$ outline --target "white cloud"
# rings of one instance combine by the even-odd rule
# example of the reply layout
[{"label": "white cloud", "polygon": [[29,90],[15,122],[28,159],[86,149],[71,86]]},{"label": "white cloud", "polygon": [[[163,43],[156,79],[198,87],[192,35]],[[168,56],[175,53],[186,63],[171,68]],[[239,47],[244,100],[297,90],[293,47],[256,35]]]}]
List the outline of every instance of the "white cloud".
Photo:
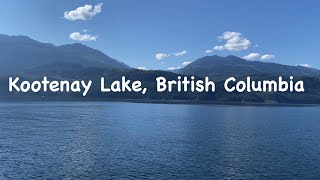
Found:
[{"label": "white cloud", "polygon": [[258,53],[251,53],[247,55],[242,57],[243,59],[250,60],[259,60],[257,59],[264,60],[268,60],[274,58],[275,58],[275,56],[270,54],[261,55]]},{"label": "white cloud", "polygon": [[81,7],[79,7],[74,10],[64,12],[64,18],[70,20],[74,21],[77,20],[82,20],[84,21],[89,19],[93,17],[102,12],[102,9],[103,3],[99,3],[93,7],[92,5],[87,5],[87,4]]},{"label": "white cloud", "polygon": [[213,50],[211,49],[207,50],[204,52],[207,54],[213,53]]},{"label": "white cloud", "polygon": [[193,62],[185,61],[187,62],[183,62],[182,65],[185,66],[186,66],[192,63]]},{"label": "white cloud", "polygon": [[74,32],[69,35],[70,39],[72,39],[78,41],[96,41],[97,37],[98,36],[94,36],[89,34],[80,34],[80,32]]},{"label": "white cloud", "polygon": [[221,51],[226,49],[225,48],[224,46],[216,46],[212,49],[215,50]]},{"label": "white cloud", "polygon": [[307,64],[299,64],[296,66],[301,66],[309,68],[311,68],[311,65]]},{"label": "white cloud", "polygon": [[185,51],[185,50],[180,52],[174,53],[159,53],[155,55],[156,59],[158,60],[162,60],[171,56],[175,56],[177,57],[186,55],[188,52],[189,51]]},{"label": "white cloud", "polygon": [[242,34],[238,32],[225,32],[222,35],[222,36],[217,37],[221,40],[226,42],[225,43],[224,45],[215,46],[213,49],[214,50],[220,50],[218,51],[224,50],[235,51],[239,51],[248,49],[251,43],[249,40],[243,37],[242,38]]},{"label": "white cloud", "polygon": [[189,52],[187,51],[180,51],[182,52],[174,53],[175,56],[182,56],[187,54]]},{"label": "white cloud", "polygon": [[262,55],[260,59],[263,60],[267,60],[275,58],[275,56],[270,54],[264,54],[266,55]]},{"label": "white cloud", "polygon": [[145,67],[139,67],[136,69],[142,70],[146,70],[144,71],[148,70],[150,70]]},{"label": "white cloud", "polygon": [[170,67],[167,69],[171,71],[176,70],[182,68],[180,67]]},{"label": "white cloud", "polygon": [[162,60],[171,56],[170,54],[160,53],[159,53],[155,55],[156,59],[158,60]]},{"label": "white cloud", "polygon": [[255,60],[260,58],[262,56],[258,53],[251,53],[241,58],[248,60]]}]

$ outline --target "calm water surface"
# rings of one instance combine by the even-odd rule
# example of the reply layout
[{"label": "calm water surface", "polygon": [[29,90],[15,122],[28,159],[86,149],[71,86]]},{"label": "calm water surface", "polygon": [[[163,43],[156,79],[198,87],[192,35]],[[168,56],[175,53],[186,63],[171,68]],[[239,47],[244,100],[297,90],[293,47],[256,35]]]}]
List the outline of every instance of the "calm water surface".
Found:
[{"label": "calm water surface", "polygon": [[69,103],[0,103],[0,179],[173,179],[320,179],[320,107],[252,107],[204,105],[176,105],[120,103],[85,102],[73,102]]}]

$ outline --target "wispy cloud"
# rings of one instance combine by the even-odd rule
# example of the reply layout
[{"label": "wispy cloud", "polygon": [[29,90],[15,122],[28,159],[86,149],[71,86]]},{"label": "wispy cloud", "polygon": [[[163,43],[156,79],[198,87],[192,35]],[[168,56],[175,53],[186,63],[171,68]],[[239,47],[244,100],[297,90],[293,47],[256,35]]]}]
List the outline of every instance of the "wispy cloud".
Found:
[{"label": "wispy cloud", "polygon": [[224,43],[223,45],[219,45],[214,47],[213,50],[217,50],[219,51],[223,50],[234,51],[239,51],[248,49],[251,44],[251,43],[248,39],[244,38],[240,32],[232,32],[226,31],[228,32],[225,32],[220,36],[218,38],[223,41],[224,41]]},{"label": "wispy cloud", "polygon": [[138,67],[137,69],[146,71],[149,70],[148,68],[144,67]]},{"label": "wispy cloud", "polygon": [[241,58],[248,60],[255,60],[260,58],[262,56],[258,53],[251,53]]},{"label": "wispy cloud", "polygon": [[157,53],[155,56],[157,60],[162,60],[171,56],[170,54],[161,53]]},{"label": "wispy cloud", "polygon": [[180,52],[174,53],[157,53],[155,56],[157,60],[162,60],[167,58],[173,56],[177,57],[186,55],[188,52],[189,51],[185,51],[185,50]]},{"label": "wispy cloud", "polygon": [[301,66],[309,68],[313,67],[312,66],[308,64],[299,64],[295,66]]},{"label": "wispy cloud", "polygon": [[87,4],[81,7],[79,7],[74,10],[64,12],[64,18],[73,21],[78,20],[82,20],[84,21],[89,19],[93,17],[102,12],[102,9],[103,3],[99,3],[93,7],[92,5],[87,5]]},{"label": "wispy cloud", "polygon": [[275,58],[275,55],[267,54],[263,55],[262,55],[260,59],[263,60],[267,60]]},{"label": "wispy cloud", "polygon": [[97,36],[92,35],[88,34],[82,34],[79,32],[74,32],[70,34],[69,37],[71,39],[78,41],[95,41],[97,40]]},{"label": "wispy cloud", "polygon": [[184,51],[186,50],[179,52],[173,54],[178,57],[178,56],[182,56],[187,54],[188,52],[189,51]]},{"label": "wispy cloud", "polygon": [[173,71],[174,70],[181,69],[181,67],[169,67],[168,70]]},{"label": "wispy cloud", "polygon": [[206,50],[205,53],[208,54],[215,52],[211,49],[208,50]]},{"label": "wispy cloud", "polygon": [[247,55],[242,57],[243,59],[250,60],[260,60],[258,59],[263,60],[267,60],[275,58],[275,55],[268,54],[262,55],[261,55],[258,53],[251,53]]},{"label": "wispy cloud", "polygon": [[187,61],[186,61],[181,64],[184,66],[186,66],[192,63],[193,62]]}]

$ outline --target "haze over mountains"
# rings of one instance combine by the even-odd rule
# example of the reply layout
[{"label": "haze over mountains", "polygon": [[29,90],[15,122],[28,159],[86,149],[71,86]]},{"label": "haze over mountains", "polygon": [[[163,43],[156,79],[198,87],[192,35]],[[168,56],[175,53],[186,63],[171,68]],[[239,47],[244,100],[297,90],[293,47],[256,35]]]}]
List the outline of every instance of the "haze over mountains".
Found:
[{"label": "haze over mountains", "polygon": [[[299,66],[291,66],[265,62],[253,61],[248,61],[235,56],[219,57],[221,56],[207,56],[199,59],[181,69],[174,72],[162,71],[143,71],[132,68],[125,64],[110,57],[99,51],[78,43],[60,46],[55,46],[52,44],[39,42],[26,36],[14,36],[0,35],[0,80],[7,82],[7,76],[19,75],[26,79],[36,79],[45,76],[56,79],[98,79],[103,76],[109,81],[119,80],[121,76],[125,76],[132,80],[140,80],[149,89],[148,94],[144,96],[131,93],[111,94],[101,94],[98,81],[94,81],[95,91],[90,92],[88,97],[97,98],[140,99],[175,100],[209,101],[222,102],[262,102],[297,103],[320,103],[320,70]],[[273,79],[279,76],[294,76],[305,81],[307,90],[304,94],[284,93],[258,93],[254,94],[242,93],[227,93],[223,91],[223,80],[232,76],[242,78],[250,76],[260,79]],[[169,79],[176,79],[178,75],[194,75],[198,78],[203,78],[207,76],[218,83],[218,88],[216,93],[160,93],[156,92],[155,77],[163,76]],[[1,95],[13,97],[20,96],[48,96],[52,97],[79,96],[71,94],[26,94],[9,94]],[[1,86],[0,90],[7,92],[6,86]]]}]

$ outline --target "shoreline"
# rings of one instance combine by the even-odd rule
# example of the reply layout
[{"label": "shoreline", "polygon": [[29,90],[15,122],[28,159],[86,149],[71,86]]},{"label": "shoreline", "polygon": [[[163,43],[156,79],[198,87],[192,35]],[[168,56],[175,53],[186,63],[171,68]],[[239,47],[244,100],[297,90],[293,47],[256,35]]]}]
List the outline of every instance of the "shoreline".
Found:
[{"label": "shoreline", "polygon": [[32,98],[28,97],[10,98],[3,98],[3,100],[0,96],[0,102],[118,102],[139,103],[160,104],[171,104],[192,105],[221,105],[242,106],[265,106],[284,107],[297,106],[301,107],[320,106],[320,104],[314,104],[308,103],[304,104],[298,103],[277,103],[273,102],[271,103],[263,102],[265,103],[251,102],[227,102],[211,101],[207,101],[185,100],[164,100],[142,99],[124,99],[102,98],[53,98],[55,97],[36,98],[32,97]]}]

